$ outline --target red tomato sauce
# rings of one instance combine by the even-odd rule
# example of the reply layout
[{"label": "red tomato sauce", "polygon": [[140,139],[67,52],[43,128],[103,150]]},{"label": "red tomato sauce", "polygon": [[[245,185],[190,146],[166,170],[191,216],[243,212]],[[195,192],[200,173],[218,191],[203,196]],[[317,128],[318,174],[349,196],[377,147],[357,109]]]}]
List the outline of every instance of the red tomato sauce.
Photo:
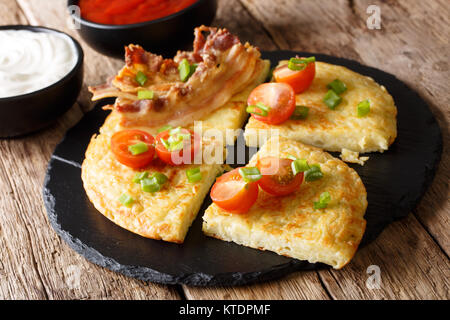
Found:
[{"label": "red tomato sauce", "polygon": [[79,4],[82,18],[96,23],[120,25],[137,23],[154,20],[160,18],[173,14],[182,10],[199,0],[80,0]]}]

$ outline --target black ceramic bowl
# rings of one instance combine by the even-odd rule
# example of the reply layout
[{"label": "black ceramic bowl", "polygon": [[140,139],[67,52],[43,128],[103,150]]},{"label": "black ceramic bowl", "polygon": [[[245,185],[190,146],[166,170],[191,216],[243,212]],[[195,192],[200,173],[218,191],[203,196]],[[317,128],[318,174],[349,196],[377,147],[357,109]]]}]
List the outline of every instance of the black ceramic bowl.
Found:
[{"label": "black ceramic bowl", "polygon": [[29,133],[43,128],[53,123],[56,119],[67,111],[75,102],[80,92],[83,80],[83,61],[84,55],[81,47],[77,41],[65,33],[52,29],[41,27],[21,25],[8,25],[4,26],[0,26],[0,30],[26,30],[36,32],[56,33],[65,36],[73,42],[77,57],[76,63],[72,70],[60,80],[53,84],[42,89],[26,94],[10,97],[0,98],[0,138],[12,137]]},{"label": "black ceramic bowl", "polygon": [[68,3],[69,10],[74,20],[80,27],[78,31],[84,40],[93,48],[100,53],[117,58],[122,58],[124,54],[124,46],[131,44],[138,44],[142,46],[147,50],[151,52],[169,56],[173,55],[179,49],[187,48],[189,44],[192,44],[194,28],[203,24],[208,26],[214,18],[217,6],[217,0],[199,0],[190,6],[174,14],[159,19],[135,24],[117,25],[111,25],[95,23],[84,19],[74,14],[75,10],[71,10],[71,6],[78,4],[79,0],[69,0]]}]

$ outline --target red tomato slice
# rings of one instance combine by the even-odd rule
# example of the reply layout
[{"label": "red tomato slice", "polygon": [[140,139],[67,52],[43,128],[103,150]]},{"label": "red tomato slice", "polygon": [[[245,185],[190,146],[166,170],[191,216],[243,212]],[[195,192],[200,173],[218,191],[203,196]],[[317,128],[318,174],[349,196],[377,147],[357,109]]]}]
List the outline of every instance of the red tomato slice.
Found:
[{"label": "red tomato slice", "polygon": [[299,173],[294,176],[291,167],[293,160],[273,157],[266,157],[258,160],[257,166],[263,177],[257,182],[263,190],[270,194],[280,196],[286,195],[298,190],[303,181],[303,173]]},{"label": "red tomato slice", "polygon": [[246,183],[239,173],[239,169],[234,169],[218,178],[212,188],[210,194],[210,196],[214,203],[221,208],[229,212],[237,214],[242,214],[248,212],[257,199],[258,193],[258,184],[255,182]]},{"label": "red tomato slice", "polygon": [[[121,163],[127,166],[132,168],[137,169],[144,167],[151,163],[154,158],[155,153],[155,149],[154,145],[155,141],[154,137],[150,134],[144,131],[138,130],[122,130],[114,134],[111,139],[111,149],[117,160]],[[145,152],[137,155],[133,155],[128,149],[129,146],[139,143],[139,142],[143,142],[147,144],[148,150]]]},{"label": "red tomato slice", "polygon": [[[289,119],[295,109],[295,93],[290,85],[283,83],[264,83],[255,88],[250,94],[247,101],[248,105],[256,105],[260,103],[270,108],[267,115],[265,116],[254,114],[250,114],[257,120],[270,124],[279,124]],[[262,112],[259,108],[255,112]]]},{"label": "red tomato slice", "polygon": [[185,141],[183,149],[175,151],[169,151],[164,145],[161,141],[161,139],[168,140],[170,136],[170,130],[164,131],[158,134],[156,137],[157,144],[156,145],[156,151],[159,158],[164,162],[170,165],[190,164],[194,162],[194,157],[200,147],[201,139],[197,134],[190,130],[182,129],[182,133],[190,133],[191,137],[190,141]]},{"label": "red tomato slice", "polygon": [[308,89],[312,83],[316,73],[315,62],[310,62],[312,63],[308,63],[305,69],[298,71],[294,71],[288,68],[288,65],[283,65],[277,68],[273,71],[273,75],[276,82],[289,84],[294,90],[296,94],[302,93]]}]

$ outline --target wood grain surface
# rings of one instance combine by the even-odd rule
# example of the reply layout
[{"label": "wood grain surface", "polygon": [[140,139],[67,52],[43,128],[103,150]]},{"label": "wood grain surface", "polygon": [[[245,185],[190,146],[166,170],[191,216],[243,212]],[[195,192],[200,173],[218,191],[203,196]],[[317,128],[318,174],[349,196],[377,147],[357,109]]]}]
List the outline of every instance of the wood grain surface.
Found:
[{"label": "wood grain surface", "polygon": [[[289,49],[323,53],[352,59],[394,74],[416,91],[426,100],[440,124],[444,140],[443,156],[435,179],[419,205],[408,217],[389,226],[376,241],[358,251],[351,263],[342,270],[325,270],[296,273],[280,280],[240,287],[204,288],[181,286],[166,286],[130,279],[90,263],[70,249],[53,231],[48,221],[42,200],[41,191],[47,163],[54,148],[69,127],[74,125],[92,105],[86,86],[100,83],[119,69],[123,61],[108,58],[99,54],[83,43],[76,31],[70,28],[64,0],[1,0],[0,5],[0,24],[24,24],[41,25],[63,30],[81,41],[85,54],[85,84],[77,102],[56,124],[45,130],[21,138],[0,140],[0,291],[0,299],[449,299],[450,265],[448,255],[450,250],[449,231],[449,192],[450,162],[449,141],[450,101],[447,89],[450,78],[449,62],[450,8],[446,0],[422,1],[418,0],[384,1],[360,0],[220,0],[214,25],[227,28],[241,37],[264,50]],[[367,9],[371,3],[381,7],[381,30],[369,30],[366,25]],[[382,279],[379,288],[370,288],[368,267],[377,265]]]}]

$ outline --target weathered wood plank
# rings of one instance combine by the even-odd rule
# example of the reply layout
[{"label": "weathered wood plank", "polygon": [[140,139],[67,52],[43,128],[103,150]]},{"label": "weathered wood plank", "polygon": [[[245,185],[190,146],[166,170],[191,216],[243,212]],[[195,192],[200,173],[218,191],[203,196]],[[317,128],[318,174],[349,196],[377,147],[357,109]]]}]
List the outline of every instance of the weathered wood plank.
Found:
[{"label": "weathered wood plank", "polygon": [[[389,226],[376,241],[358,251],[355,257],[350,264],[341,270],[325,270],[319,271],[319,275],[334,299],[450,299],[450,262],[437,245],[423,229],[415,217],[411,214],[410,216]],[[368,266],[379,266],[381,280],[379,288],[372,287],[373,271]],[[368,280],[370,285],[365,285]]]},{"label": "weathered wood plank", "polygon": [[189,287],[183,286],[187,300],[188,299],[215,300],[213,299],[226,300],[240,299],[249,300],[298,300],[331,299],[322,286],[316,272],[312,271],[310,272],[301,272],[292,274],[282,279],[276,280],[269,282],[239,287],[227,287],[209,288]]}]

